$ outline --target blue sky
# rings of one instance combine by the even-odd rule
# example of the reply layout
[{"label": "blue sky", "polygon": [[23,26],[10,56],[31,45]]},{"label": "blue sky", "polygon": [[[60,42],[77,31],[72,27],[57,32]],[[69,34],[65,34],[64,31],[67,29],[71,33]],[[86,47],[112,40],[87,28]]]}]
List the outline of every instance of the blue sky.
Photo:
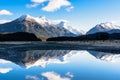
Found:
[{"label": "blue sky", "polygon": [[[41,16],[45,16],[49,19],[54,20],[60,20],[58,19],[68,20],[70,25],[75,28],[77,29],[81,29],[85,31],[87,31],[91,28],[95,26],[97,24],[105,22],[112,22],[118,24],[120,23],[120,0],[0,0],[0,20],[11,20],[15,19],[20,16],[24,14],[30,14],[32,16],[37,17]],[[5,12],[6,11],[8,12]]]}]

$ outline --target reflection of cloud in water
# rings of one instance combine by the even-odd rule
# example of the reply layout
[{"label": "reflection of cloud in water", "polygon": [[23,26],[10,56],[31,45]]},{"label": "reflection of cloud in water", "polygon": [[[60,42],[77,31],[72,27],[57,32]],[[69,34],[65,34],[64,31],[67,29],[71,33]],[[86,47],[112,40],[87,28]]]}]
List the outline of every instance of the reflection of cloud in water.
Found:
[{"label": "reflection of cloud in water", "polygon": [[105,61],[116,62],[120,62],[120,54],[110,53],[104,52],[92,51],[88,51],[88,52],[97,58]]},{"label": "reflection of cloud in water", "polygon": [[10,68],[0,68],[0,73],[6,74],[7,73],[11,71],[12,70],[14,69]]},{"label": "reflection of cloud in water", "polygon": [[37,76],[27,75],[26,78],[28,80],[40,80]]},{"label": "reflection of cloud in water", "polygon": [[67,76],[72,78],[73,77],[75,76],[70,72],[67,72],[66,75]]},{"label": "reflection of cloud in water", "polygon": [[[13,70],[12,68],[5,68],[0,66],[0,73],[6,74],[7,73]],[[10,63],[12,62],[2,59],[0,59],[0,65],[5,65],[9,63]]]},{"label": "reflection of cloud in water", "polygon": [[[71,58],[74,58],[74,56],[76,56],[75,59],[77,60],[81,60],[80,59],[78,56],[82,56],[86,58],[90,58],[92,55],[95,56],[95,57],[100,59],[115,62],[113,61],[118,61],[119,58],[120,60],[120,55],[116,54],[108,53],[101,52],[91,51],[86,52],[88,51],[81,51],[75,50],[77,51],[73,50],[74,51],[66,50],[32,50],[24,51],[11,50],[9,51],[4,52],[6,51],[3,52],[5,53],[0,53],[0,57],[1,59],[10,60],[8,61],[0,60],[0,63],[6,63],[11,61],[12,62],[26,68],[30,68],[36,66],[47,67],[45,66],[52,63],[55,64],[64,64],[70,61],[69,59],[71,59],[73,60],[71,61],[75,60]],[[90,52],[91,56],[89,54]]]},{"label": "reflection of cloud in water", "polygon": [[0,59],[0,64],[5,64],[10,63],[12,62],[2,59]]},{"label": "reflection of cloud in water", "polygon": [[48,80],[72,80],[70,78],[66,77],[62,77],[58,74],[54,72],[45,72],[41,74],[43,75],[42,76],[46,77]]},{"label": "reflection of cloud in water", "polygon": [[[70,79],[74,76],[71,72],[67,72],[64,77],[59,74],[52,71],[48,72],[46,72],[40,73],[42,74],[38,76],[34,75],[26,75],[25,79],[26,78],[28,80],[46,80],[45,78],[47,78],[47,80],[68,80],[72,80]],[[41,76],[41,77],[40,78],[40,76]]]}]

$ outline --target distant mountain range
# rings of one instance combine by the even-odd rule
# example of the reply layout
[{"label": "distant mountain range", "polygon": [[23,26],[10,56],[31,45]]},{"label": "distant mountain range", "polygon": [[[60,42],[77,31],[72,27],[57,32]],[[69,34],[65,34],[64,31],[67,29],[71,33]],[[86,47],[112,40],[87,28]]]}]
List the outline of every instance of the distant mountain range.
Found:
[{"label": "distant mountain range", "polygon": [[86,33],[84,31],[75,29],[70,26],[69,27],[65,21],[62,21],[56,25],[59,27],[64,27],[65,28],[74,34],[78,36],[81,35],[82,35]]},{"label": "distant mountain range", "polygon": [[102,23],[97,25],[88,31],[87,34],[93,34],[98,32],[102,32],[113,33],[120,33],[120,26],[115,25],[109,22],[105,22],[107,23]]},{"label": "distant mountain range", "polygon": [[[85,32],[81,30],[74,29],[73,27],[67,25],[65,21],[62,21],[56,24],[54,23],[52,23],[52,21],[43,16],[42,16],[38,18],[33,17],[29,15],[22,15],[22,16],[10,22],[2,24],[0,24],[0,32],[1,34],[6,33],[22,32],[26,32],[35,34],[38,38],[45,38],[45,39],[53,37],[63,37],[61,36],[73,37],[78,36],[85,35]],[[93,34],[101,32],[105,32],[111,34],[116,33],[120,33],[120,26],[115,25],[109,22],[105,22],[107,23],[102,23],[97,25],[91,29],[87,32],[86,31],[86,35]]]},{"label": "distant mountain range", "polygon": [[72,28],[68,28],[68,25],[67,28],[64,24],[66,23],[61,22],[57,24],[55,24],[51,23],[51,21],[47,19],[47,18],[43,16],[38,18],[31,17],[30,15],[24,15],[20,17],[15,20],[12,21],[7,23],[1,24],[0,25],[0,33],[9,33],[13,32],[11,33],[16,32],[26,32],[33,33],[38,37],[43,37],[47,38],[51,37],[64,36],[72,36],[81,35],[82,33],[77,31],[77,30],[74,29],[74,31]]}]

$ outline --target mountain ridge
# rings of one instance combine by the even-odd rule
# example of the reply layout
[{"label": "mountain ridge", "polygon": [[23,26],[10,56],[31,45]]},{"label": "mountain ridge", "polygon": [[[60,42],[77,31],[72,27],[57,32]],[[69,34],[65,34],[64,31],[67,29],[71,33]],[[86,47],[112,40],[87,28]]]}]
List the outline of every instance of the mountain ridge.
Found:
[{"label": "mountain ridge", "polygon": [[[105,22],[107,23],[102,23],[98,24],[94,27],[90,29],[87,33],[88,34],[93,34],[99,32],[105,32],[112,33],[116,32],[116,30],[120,30],[120,26],[118,26],[110,22]],[[110,31],[111,31],[112,32],[110,32]],[[120,33],[120,32],[119,31],[119,33]]]},{"label": "mountain ridge", "polygon": [[33,33],[38,37],[44,37],[48,38],[50,37],[65,36],[76,36],[75,34],[71,32],[67,29],[63,27],[59,27],[55,25],[51,24],[51,22],[45,17],[36,18],[32,17],[29,15],[22,15],[22,16],[10,22],[2,24],[0,24],[0,33],[9,32],[26,32]]},{"label": "mountain ridge", "polygon": [[10,22],[5,23],[1,24],[0,25],[0,33],[4,33],[8,32],[6,33],[17,32],[26,32],[35,34],[39,39],[41,37],[47,39],[45,38],[56,37],[67,36],[71,37],[72,36],[76,36],[85,35],[92,34],[100,32],[106,32],[111,34],[114,33],[120,33],[120,26],[118,26],[110,22],[101,23],[96,25],[96,26],[92,28],[88,31],[85,33],[84,31],[76,29],[70,26],[68,26],[67,22],[63,21],[65,20],[62,21],[62,20],[57,23],[56,24],[52,22],[52,21],[48,19],[44,16],[37,17],[33,17],[28,14],[24,14],[26,15],[23,15],[16,19]]}]

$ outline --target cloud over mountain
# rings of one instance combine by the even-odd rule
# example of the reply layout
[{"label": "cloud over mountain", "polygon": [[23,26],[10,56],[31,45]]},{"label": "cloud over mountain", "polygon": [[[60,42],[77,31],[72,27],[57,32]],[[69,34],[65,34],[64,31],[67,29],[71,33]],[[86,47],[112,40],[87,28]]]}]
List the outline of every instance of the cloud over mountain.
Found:
[{"label": "cloud over mountain", "polygon": [[39,6],[39,5],[44,3],[45,2],[49,3],[41,8],[43,11],[52,12],[56,11],[61,8],[64,7],[66,7],[66,10],[69,11],[74,8],[71,3],[67,0],[32,0],[30,1],[34,3],[32,4],[27,4],[26,7],[29,8],[35,7]]},{"label": "cloud over mountain", "polygon": [[66,6],[70,6],[71,4],[69,1],[65,0],[50,0],[47,6],[43,7],[42,10],[46,11],[51,12],[55,11],[61,8],[62,7]]},{"label": "cloud over mountain", "polygon": [[9,11],[4,9],[2,10],[0,10],[0,15],[12,15],[14,14]]}]

